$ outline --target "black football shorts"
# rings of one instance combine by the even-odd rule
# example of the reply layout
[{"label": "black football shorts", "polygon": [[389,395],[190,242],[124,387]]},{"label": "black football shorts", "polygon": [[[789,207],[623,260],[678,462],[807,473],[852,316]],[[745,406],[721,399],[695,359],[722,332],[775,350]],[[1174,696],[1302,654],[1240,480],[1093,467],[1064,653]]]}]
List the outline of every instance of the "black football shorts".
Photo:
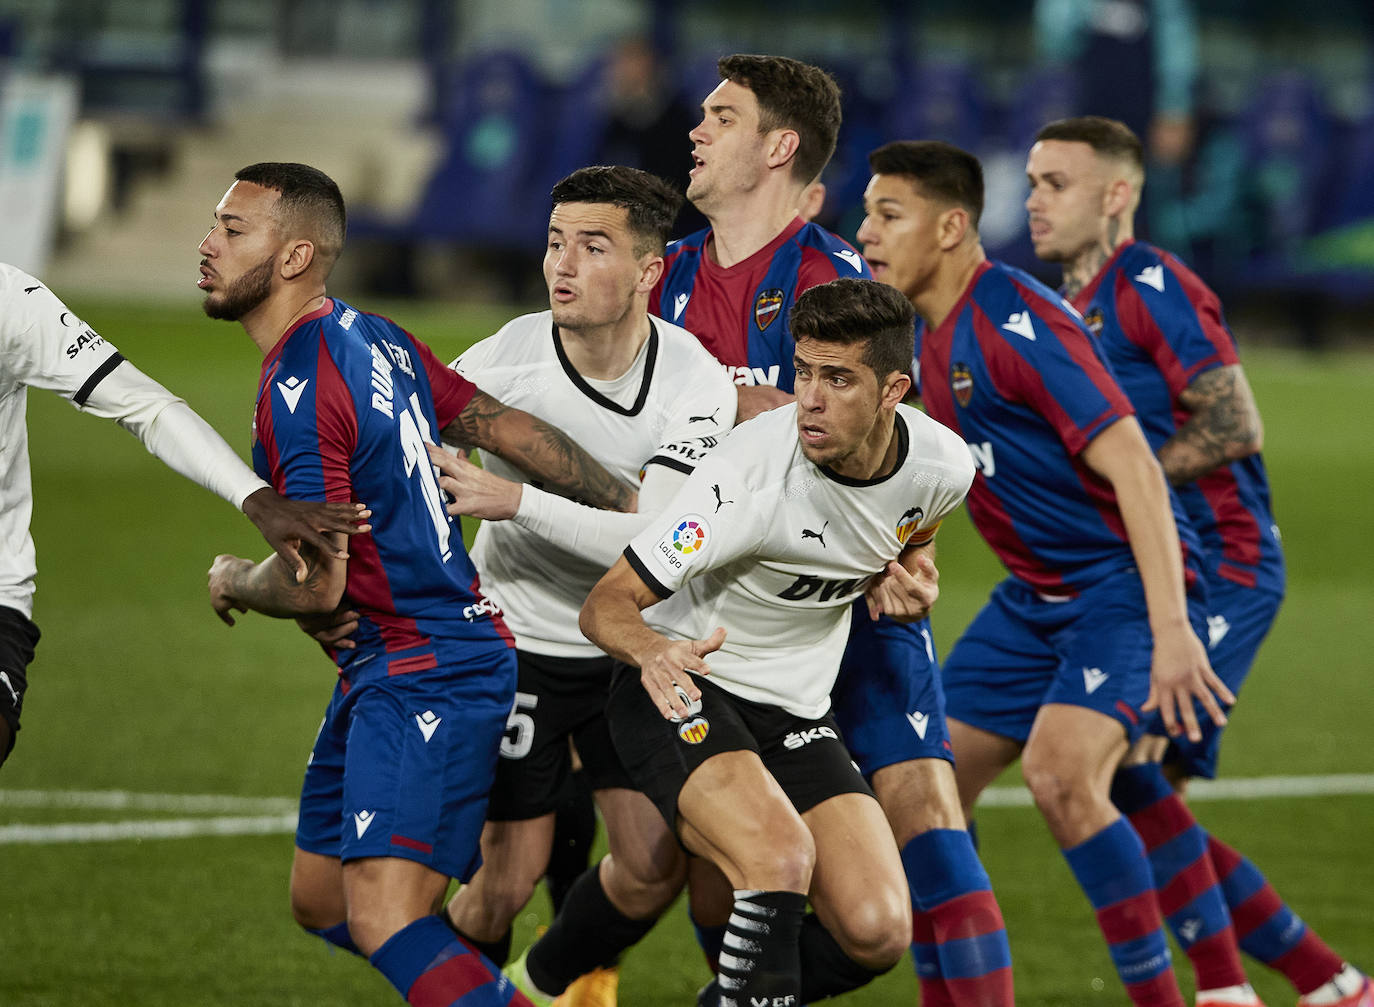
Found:
[{"label": "black football shorts", "polygon": [[41,634],[34,623],[18,611],[8,607],[0,606],[0,715],[10,728],[9,743],[4,752],[0,752],[0,763],[14,747],[19,727],[24,695],[27,688],[27,668],[32,660]]}]

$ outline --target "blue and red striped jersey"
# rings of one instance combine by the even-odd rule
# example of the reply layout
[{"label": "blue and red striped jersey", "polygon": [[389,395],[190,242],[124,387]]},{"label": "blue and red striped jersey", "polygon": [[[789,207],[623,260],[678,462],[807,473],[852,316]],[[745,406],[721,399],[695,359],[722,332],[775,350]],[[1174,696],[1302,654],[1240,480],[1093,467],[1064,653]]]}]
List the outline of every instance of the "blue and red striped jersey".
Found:
[{"label": "blue and red striped jersey", "polygon": [[[1083,324],[1060,296],[1021,270],[991,261],[981,264],[963,295],[939,326],[922,334],[919,361],[922,399],[930,415],[963,435],[979,471],[968,497],[969,516],[1009,571],[1043,594],[1067,596],[1135,563],[1112,486],[1084,464],[1080,453],[1101,431],[1134,411]],[[1186,556],[1197,548],[1176,501],[1175,511]]]},{"label": "blue and red striped jersey", "polygon": [[253,459],[256,471],[281,494],[298,499],[365,502],[372,510],[372,532],[350,537],[345,602],[362,615],[354,649],[330,651],[345,677],[381,656],[390,675],[437,666],[469,643],[511,640],[495,606],[481,595],[476,571],[466,552],[458,523],[448,515],[425,448],[471,399],[476,387],[443,365],[426,345],[386,318],[361,312],[334,298],[293,326],[263,360],[254,422]]},{"label": "blue and red striped jersey", "polygon": [[841,277],[872,277],[866,262],[853,247],[831,232],[797,217],[770,243],[742,262],[725,269],[714,263],[707,251],[712,232],[709,228],[669,244],[664,272],[650,298],[649,311],[692,332],[738,385],[772,385],[790,393],[794,387],[793,345],[787,314],[798,296],[808,288]]},{"label": "blue and red striped jersey", "polygon": [[[1072,301],[1094,334],[1120,383],[1137,410],[1150,445],[1156,452],[1191,416],[1178,397],[1201,374],[1213,368],[1240,363],[1236,343],[1223,318],[1220,302],[1212,290],[1177,257],[1145,243],[1132,241],[1122,245],[1094,279]],[[1177,491],[1200,542],[1206,572],[1244,585],[1282,592],[1284,585],[1284,561],[1271,508],[1269,484],[1262,458],[1257,453],[1216,469]]]}]

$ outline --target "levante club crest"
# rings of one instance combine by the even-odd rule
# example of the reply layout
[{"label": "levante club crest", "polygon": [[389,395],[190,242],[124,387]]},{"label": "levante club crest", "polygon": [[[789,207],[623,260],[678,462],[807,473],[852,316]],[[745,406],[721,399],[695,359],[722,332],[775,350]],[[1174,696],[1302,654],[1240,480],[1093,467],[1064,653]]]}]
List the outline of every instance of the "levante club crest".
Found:
[{"label": "levante club crest", "polygon": [[955,363],[952,368],[950,381],[953,392],[960,406],[967,407],[970,403],[973,390],[973,377],[969,366],[964,363]]},{"label": "levante club crest", "polygon": [[756,299],[754,307],[754,317],[756,325],[760,331],[766,330],[773,321],[778,317],[783,301],[783,290],[776,288],[760,291]]},{"label": "levante club crest", "polygon": [[1085,324],[1094,335],[1100,335],[1104,324],[1104,313],[1100,307],[1094,307],[1083,319]]}]

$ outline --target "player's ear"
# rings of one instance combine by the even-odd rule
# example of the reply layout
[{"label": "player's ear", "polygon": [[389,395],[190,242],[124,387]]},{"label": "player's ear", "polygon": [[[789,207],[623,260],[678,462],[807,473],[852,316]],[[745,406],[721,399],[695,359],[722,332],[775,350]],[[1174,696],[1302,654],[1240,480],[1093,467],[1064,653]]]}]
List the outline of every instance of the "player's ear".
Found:
[{"label": "player's ear", "polygon": [[941,213],[937,222],[937,232],[940,248],[944,251],[948,251],[956,247],[962,242],[969,227],[969,215],[967,210],[961,206],[953,206]]},{"label": "player's ear", "polygon": [[655,255],[641,261],[641,272],[636,289],[636,293],[646,293],[651,292],[663,273],[665,263],[663,257]]},{"label": "player's ear", "polygon": [[308,270],[314,258],[314,244],[308,240],[300,239],[291,244],[281,266],[281,274],[284,279],[290,280],[298,277]]},{"label": "player's ear", "polygon": [[782,128],[769,132],[770,141],[767,161],[769,168],[778,168],[788,165],[796,155],[800,144],[800,137],[795,130]]},{"label": "player's ear", "polygon": [[1123,177],[1118,177],[1109,184],[1104,191],[1103,198],[1103,207],[1104,215],[1110,217],[1118,217],[1123,215],[1131,209],[1134,189],[1129,180]]},{"label": "player's ear", "polygon": [[911,389],[911,376],[904,372],[895,371],[888,375],[883,385],[881,393],[881,403],[882,407],[891,409],[904,400]]}]

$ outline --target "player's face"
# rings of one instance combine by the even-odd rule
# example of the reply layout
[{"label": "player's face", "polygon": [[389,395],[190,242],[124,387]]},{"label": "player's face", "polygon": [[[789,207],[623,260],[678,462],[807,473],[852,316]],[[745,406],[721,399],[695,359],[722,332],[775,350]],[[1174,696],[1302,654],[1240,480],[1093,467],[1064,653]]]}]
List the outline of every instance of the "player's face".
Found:
[{"label": "player's face", "polygon": [[554,322],[562,328],[577,331],[615,324],[636,310],[636,293],[647,293],[653,285],[646,272],[655,255],[637,256],[634,251],[635,237],[628,225],[628,210],[606,203],[559,203],[552,211],[543,266]]},{"label": "player's face", "polygon": [[1030,189],[1025,205],[1028,212],[1031,240],[1038,259],[1054,262],[1069,262],[1098,241],[1105,215],[1105,199],[1109,180],[1103,164],[1088,143],[1059,140],[1042,140],[1033,146],[1028,156],[1026,171]]},{"label": "player's face", "polygon": [[748,192],[755,188],[767,162],[767,137],[759,132],[759,109],[756,97],[750,89],[732,81],[724,80],[702,102],[703,120],[688,136],[694,144],[687,197],[703,213],[709,214],[731,196]]},{"label": "player's face", "polygon": [[925,290],[936,273],[942,254],[939,236],[940,216],[946,208],[919,194],[912,180],[904,176],[879,174],[872,177],[866,189],[864,199],[865,217],[856,235],[875,278],[894,287],[912,300]]},{"label": "player's face", "polygon": [[279,195],[276,191],[238,180],[226,193],[215,209],[215,224],[198,247],[202,256],[200,267],[201,277],[197,285],[205,294],[203,309],[210,318],[238,320],[262,304],[271,293],[280,241],[272,212]]},{"label": "player's face", "polygon": [[857,466],[861,469],[870,459],[878,426],[882,393],[878,379],[869,365],[862,361],[865,343],[846,344],[804,338],[796,343],[794,351],[795,378],[794,389],[797,401],[797,427],[803,454],[815,464],[826,466],[843,474],[866,478],[870,473],[863,471],[849,471]]}]

